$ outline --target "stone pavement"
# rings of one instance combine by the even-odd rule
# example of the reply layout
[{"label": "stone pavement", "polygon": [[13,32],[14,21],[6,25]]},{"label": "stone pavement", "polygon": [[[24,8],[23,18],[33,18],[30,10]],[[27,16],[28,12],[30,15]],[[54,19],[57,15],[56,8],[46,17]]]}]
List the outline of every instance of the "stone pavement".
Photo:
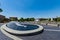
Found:
[{"label": "stone pavement", "polygon": [[[60,31],[46,31],[46,30],[44,30],[44,32],[40,34],[37,35],[34,35],[34,36],[17,36],[18,37],[24,40],[60,40]],[[13,40],[5,35],[0,31],[0,40]],[[60,30],[60,28],[57,27],[51,27],[51,26],[42,25],[44,27],[44,29],[53,29],[53,30]],[[15,36],[16,36],[16,35]]]}]

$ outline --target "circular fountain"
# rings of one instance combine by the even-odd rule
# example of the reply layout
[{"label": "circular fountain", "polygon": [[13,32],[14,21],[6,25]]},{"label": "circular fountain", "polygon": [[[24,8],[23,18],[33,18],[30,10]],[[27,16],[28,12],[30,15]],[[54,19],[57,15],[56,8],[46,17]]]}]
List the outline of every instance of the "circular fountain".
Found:
[{"label": "circular fountain", "polygon": [[9,33],[14,34],[26,35],[29,34],[34,34],[39,32],[40,33],[43,29],[43,27],[39,25],[33,24],[23,24],[25,23],[22,24],[18,22],[9,22],[9,23],[2,25],[2,29]]}]

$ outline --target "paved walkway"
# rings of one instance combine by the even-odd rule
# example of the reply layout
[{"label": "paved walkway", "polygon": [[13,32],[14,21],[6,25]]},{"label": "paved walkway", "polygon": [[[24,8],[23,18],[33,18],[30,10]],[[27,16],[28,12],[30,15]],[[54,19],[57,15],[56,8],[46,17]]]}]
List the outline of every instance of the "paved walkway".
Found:
[{"label": "paved walkway", "polygon": [[37,35],[31,36],[26,36],[20,37],[22,36],[16,36],[24,40],[60,40],[60,28],[56,27],[47,26],[45,25],[41,25],[45,27],[43,28],[45,28],[43,33]]},{"label": "paved walkway", "polygon": [[0,31],[0,40],[13,40],[5,35]]},{"label": "paved walkway", "polygon": [[[18,37],[24,40],[60,40],[60,28],[57,27],[51,27],[51,26],[41,25],[44,26],[45,29],[44,29],[44,32],[40,34],[37,35],[34,35],[34,36],[17,36]],[[13,40],[2,33],[0,30],[0,40]],[[15,36],[16,36],[16,35]]]},{"label": "paved walkway", "polygon": [[43,33],[38,35],[32,36],[28,36],[24,37],[18,36],[16,37],[19,37],[24,40],[60,40],[60,32],[54,31],[44,31]]},{"label": "paved walkway", "polygon": [[[12,40],[12,39],[8,37],[1,32],[1,29],[0,32],[0,40]],[[0,28],[3,24],[4,23],[0,23]]]}]

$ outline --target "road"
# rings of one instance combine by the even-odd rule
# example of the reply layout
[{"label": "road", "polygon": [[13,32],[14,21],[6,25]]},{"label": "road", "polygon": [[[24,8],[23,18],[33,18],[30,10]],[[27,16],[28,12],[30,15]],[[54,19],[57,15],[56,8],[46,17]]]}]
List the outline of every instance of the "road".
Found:
[{"label": "road", "polygon": [[[60,28],[59,27],[52,27],[52,26],[41,25],[44,27],[44,32],[40,34],[37,35],[34,35],[34,36],[17,36],[18,37],[24,40],[60,40]],[[0,30],[0,40],[13,40],[2,33]],[[2,24],[0,24],[0,27]],[[49,29],[47,30],[47,29]],[[15,35],[16,36],[16,35]]]}]

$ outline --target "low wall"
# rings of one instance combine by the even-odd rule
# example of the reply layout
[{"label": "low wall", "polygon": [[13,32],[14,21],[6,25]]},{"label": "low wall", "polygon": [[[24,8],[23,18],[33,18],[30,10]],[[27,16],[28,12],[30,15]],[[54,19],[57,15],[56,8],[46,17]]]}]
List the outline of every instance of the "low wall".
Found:
[{"label": "low wall", "polygon": [[60,23],[53,22],[51,23],[45,22],[47,23],[43,22],[45,23],[41,22],[25,22],[23,23],[33,24],[37,24],[42,25],[40,24],[45,25],[55,26],[57,26],[55,27],[60,26]]},{"label": "low wall", "polygon": [[53,24],[55,23],[41,23],[39,24],[45,25],[56,26],[60,26],[60,24],[55,24],[57,23]]},{"label": "low wall", "polygon": [[58,26],[58,24],[49,24],[47,25],[54,26]]}]

